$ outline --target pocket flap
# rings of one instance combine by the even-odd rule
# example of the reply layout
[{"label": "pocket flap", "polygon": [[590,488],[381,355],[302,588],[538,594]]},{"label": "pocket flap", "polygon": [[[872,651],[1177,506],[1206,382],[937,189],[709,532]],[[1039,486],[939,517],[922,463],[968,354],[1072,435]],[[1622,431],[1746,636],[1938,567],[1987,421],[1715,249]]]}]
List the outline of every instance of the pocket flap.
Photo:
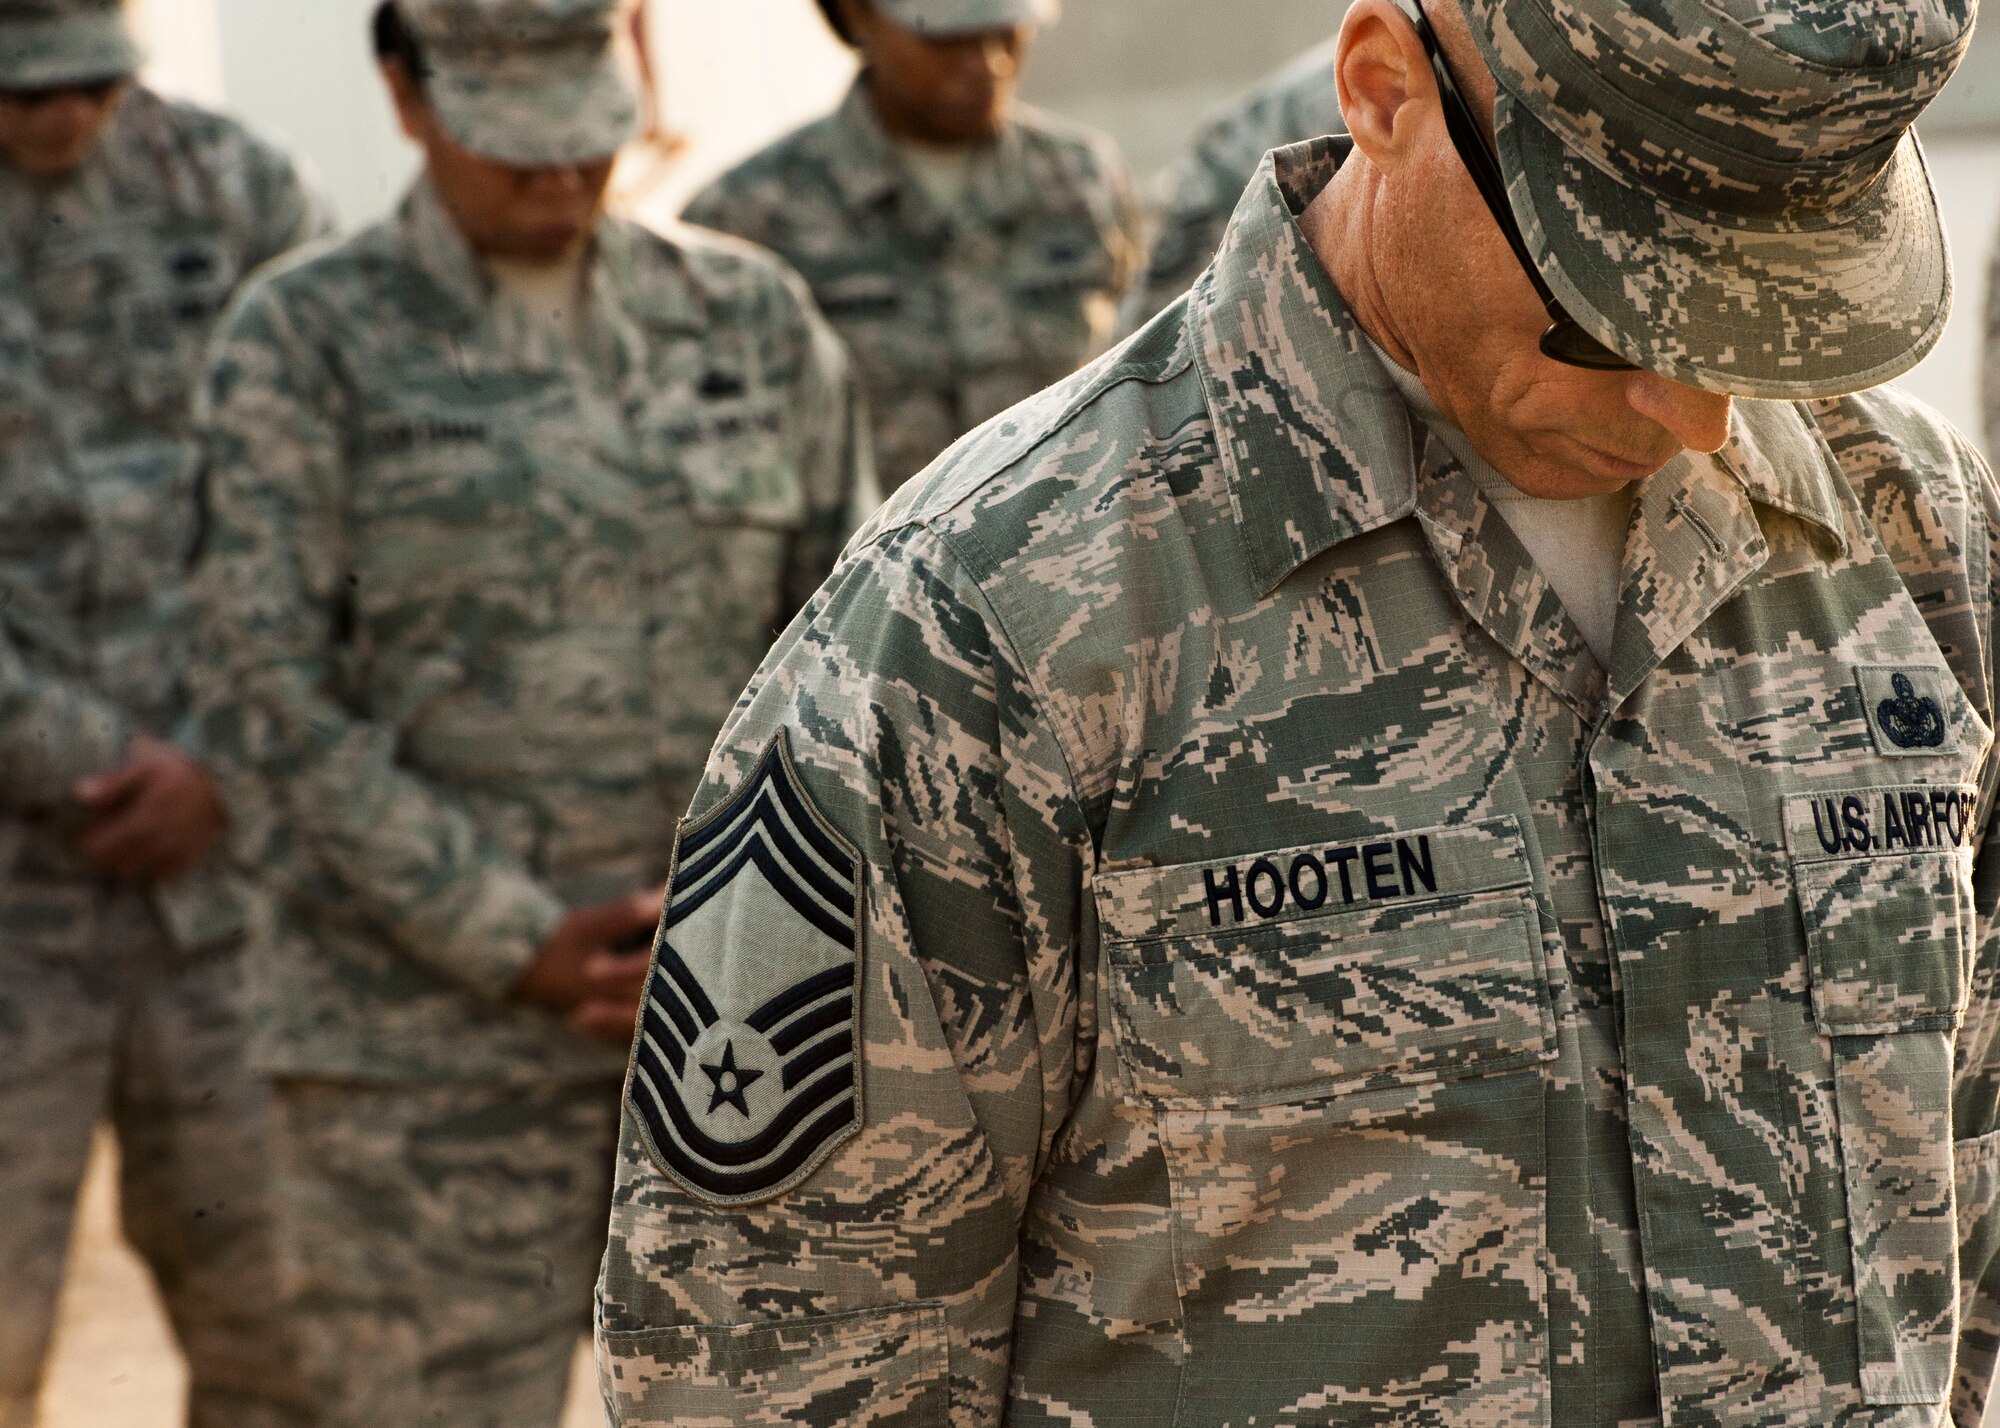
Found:
[{"label": "pocket flap", "polygon": [[[1165,1109],[1249,1107],[1492,1072],[1533,1063],[1553,1054],[1554,1023],[1537,910],[1515,822],[1509,820],[1364,844],[1351,860],[1341,848],[1271,854],[1236,864],[1192,865],[1105,875],[1099,889],[1120,1057],[1132,1095]],[[1330,866],[1325,896],[1310,869]]]},{"label": "pocket flap", "polygon": [[1825,1036],[1872,1035],[1955,1028],[1965,1004],[1971,942],[1970,856],[1977,790],[1912,786],[1793,797],[1786,808],[1796,893],[1808,944],[1815,1024]]}]

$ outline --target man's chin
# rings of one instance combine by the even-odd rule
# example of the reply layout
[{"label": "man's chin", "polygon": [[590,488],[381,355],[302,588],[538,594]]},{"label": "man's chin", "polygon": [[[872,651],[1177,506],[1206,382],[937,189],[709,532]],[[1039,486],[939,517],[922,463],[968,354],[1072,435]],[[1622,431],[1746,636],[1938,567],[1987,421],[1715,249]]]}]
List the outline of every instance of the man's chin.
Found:
[{"label": "man's chin", "polygon": [[563,227],[528,231],[515,235],[508,244],[503,256],[525,263],[555,263],[566,259],[582,245],[587,235],[587,229],[575,227]]}]

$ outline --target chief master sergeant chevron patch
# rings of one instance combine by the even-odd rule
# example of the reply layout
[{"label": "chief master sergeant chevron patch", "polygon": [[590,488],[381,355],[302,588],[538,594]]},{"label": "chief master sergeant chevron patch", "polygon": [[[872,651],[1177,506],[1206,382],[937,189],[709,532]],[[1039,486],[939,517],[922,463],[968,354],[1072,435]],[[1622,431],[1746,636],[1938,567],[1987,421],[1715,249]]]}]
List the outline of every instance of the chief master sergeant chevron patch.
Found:
[{"label": "chief master sergeant chevron patch", "polygon": [[738,1205],[776,1196],[796,1185],[861,1124],[861,1090],[855,1061],[859,1030],[860,886],[857,851],[812,807],[780,734],[746,783],[724,805],[683,829],[630,1067],[625,1096],[649,1151],[661,1170],[704,1201]]}]

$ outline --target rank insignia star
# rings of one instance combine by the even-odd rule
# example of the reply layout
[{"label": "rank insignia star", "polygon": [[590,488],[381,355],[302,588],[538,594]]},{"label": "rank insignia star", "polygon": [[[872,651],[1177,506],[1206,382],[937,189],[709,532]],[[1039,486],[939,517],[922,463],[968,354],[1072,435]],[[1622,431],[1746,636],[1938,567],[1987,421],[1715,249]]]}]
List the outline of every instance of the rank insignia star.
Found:
[{"label": "rank insignia star", "polygon": [[764,1076],[764,1071],[737,1066],[734,1041],[727,1043],[719,1065],[702,1064],[702,1070],[714,1086],[707,1112],[712,1115],[724,1105],[729,1105],[747,1119],[751,1115],[745,1094],[749,1087]]},{"label": "rank insignia star", "polygon": [[858,1067],[863,909],[859,851],[816,809],[780,735],[747,780],[716,808],[682,828],[627,1082],[626,1099],[646,1148],[660,1170],[710,1204],[748,1204],[774,1197],[800,1182],[862,1126],[862,1082]]}]

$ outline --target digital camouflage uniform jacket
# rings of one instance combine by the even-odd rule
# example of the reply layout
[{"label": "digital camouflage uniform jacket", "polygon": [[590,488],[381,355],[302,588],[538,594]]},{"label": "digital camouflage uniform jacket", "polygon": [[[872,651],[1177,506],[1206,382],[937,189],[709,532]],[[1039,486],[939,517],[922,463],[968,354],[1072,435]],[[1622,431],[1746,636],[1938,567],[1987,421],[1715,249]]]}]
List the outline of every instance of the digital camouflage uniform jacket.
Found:
[{"label": "digital camouflage uniform jacket", "polygon": [[[195,541],[197,449],[192,405],[206,342],[231,295],[254,268],[324,231],[325,219],[287,158],[227,118],[135,88],[128,93],[99,148],[76,175],[46,191],[0,165],[0,875],[12,888],[0,918],[0,944],[10,917],[64,920],[103,897],[101,878],[74,851],[73,783],[122,764],[134,733],[185,737],[188,624],[183,575]],[[211,871],[199,871],[152,894],[169,935],[185,949],[227,939],[240,925],[239,909]]]},{"label": "digital camouflage uniform jacket", "polygon": [[224,328],[211,381],[209,524],[200,571],[203,734],[231,793],[238,853],[259,878],[252,966],[259,1061],[274,1072],[333,1077],[541,1081],[615,1074],[616,1057],[507,993],[565,907],[619,897],[664,879],[666,848],[717,731],[773,635],[826,574],[873,489],[846,361],[793,275],[741,243],[704,236],[673,243],[623,221],[605,220],[596,239],[583,344],[566,344],[495,289],[425,182],[396,216],[253,287]]},{"label": "digital camouflage uniform jacket", "polygon": [[859,81],[839,109],[745,161],[696,198],[684,214],[689,222],[732,233],[776,251],[805,277],[822,311],[851,349],[868,396],[883,487],[892,491],[975,426],[1064,377],[1105,350],[1114,335],[1117,309],[1142,260],[1142,224],[1127,171],[1109,139],[1023,107],[976,163],[960,205],[945,213],[905,168]]},{"label": "digital camouflage uniform jacket", "polygon": [[[1996,906],[1993,565],[2000,498],[1979,459],[1938,420],[1889,391],[1802,406],[1744,403],[1726,457],[1648,483],[1634,517],[1614,659],[1600,668],[1521,545],[1443,443],[1418,430],[1294,222],[1346,150],[1332,139],[1277,153],[1244,197],[1217,265],[1187,300],[1090,370],[986,428],[875,521],[766,664],[722,740],[686,830],[634,1060],[599,1320],[601,1381],[620,1426],[715,1424],[1407,1425],[1929,1425],[1945,1422],[1956,1351],[1958,1424],[1976,1424],[1994,1361]],[[764,886],[714,871],[713,851],[758,828],[772,853]]]},{"label": "digital camouflage uniform jacket", "polygon": [[1238,201],[1267,151],[1345,130],[1339,110],[1334,67],[1337,44],[1329,40],[1290,63],[1234,105],[1215,115],[1194,137],[1187,152],[1163,177],[1159,219],[1145,272],[1129,294],[1121,314],[1121,333],[1132,333],[1185,292],[1216,255]]}]

